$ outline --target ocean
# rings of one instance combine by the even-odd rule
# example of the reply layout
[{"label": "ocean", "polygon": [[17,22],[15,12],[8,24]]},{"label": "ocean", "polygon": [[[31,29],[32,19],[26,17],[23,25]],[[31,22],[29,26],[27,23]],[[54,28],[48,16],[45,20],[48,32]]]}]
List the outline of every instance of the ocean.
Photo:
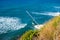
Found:
[{"label": "ocean", "polygon": [[[60,7],[60,5],[59,1],[55,2],[57,1],[51,1],[53,2],[49,1],[45,0],[47,1],[41,0],[43,1],[37,0],[39,1],[35,0],[28,0],[30,1],[26,0],[25,1],[23,0],[0,0],[0,40],[16,40],[19,36],[23,35],[26,31],[30,30],[34,30],[37,29],[33,26],[36,25],[38,25],[36,23],[35,24],[33,20],[34,19],[36,21],[37,21],[38,24],[42,24],[46,23],[47,22],[54,17],[54,15],[58,14],[55,12],[58,12],[58,9],[60,13],[60,9],[58,8],[54,8],[56,7]],[[32,20],[32,18],[30,16],[29,16],[26,11],[28,11],[30,15],[34,18]],[[34,25],[32,24],[33,22],[34,24]],[[54,14],[55,13],[57,14]],[[47,15],[44,15],[45,14]],[[51,14],[53,15],[50,15]]]}]

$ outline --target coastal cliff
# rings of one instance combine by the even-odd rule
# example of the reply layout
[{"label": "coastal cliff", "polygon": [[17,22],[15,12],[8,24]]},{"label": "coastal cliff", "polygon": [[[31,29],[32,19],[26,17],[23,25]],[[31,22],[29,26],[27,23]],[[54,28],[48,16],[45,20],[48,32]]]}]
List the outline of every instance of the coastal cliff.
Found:
[{"label": "coastal cliff", "polygon": [[45,23],[43,27],[37,30],[30,30],[24,33],[18,40],[60,40],[60,16],[56,16],[50,20],[49,21]]}]

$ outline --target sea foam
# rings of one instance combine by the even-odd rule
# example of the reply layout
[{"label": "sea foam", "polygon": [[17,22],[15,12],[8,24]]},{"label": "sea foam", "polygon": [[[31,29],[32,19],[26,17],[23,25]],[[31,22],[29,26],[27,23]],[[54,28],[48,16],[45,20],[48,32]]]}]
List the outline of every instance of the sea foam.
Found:
[{"label": "sea foam", "polygon": [[32,14],[40,15],[44,15],[55,16],[59,16],[60,14],[60,12],[46,12],[42,13],[36,12],[32,12]]},{"label": "sea foam", "polygon": [[26,23],[22,23],[21,20],[21,19],[14,17],[0,17],[0,34],[3,33],[5,33],[9,31],[17,30],[23,28],[27,25]]}]

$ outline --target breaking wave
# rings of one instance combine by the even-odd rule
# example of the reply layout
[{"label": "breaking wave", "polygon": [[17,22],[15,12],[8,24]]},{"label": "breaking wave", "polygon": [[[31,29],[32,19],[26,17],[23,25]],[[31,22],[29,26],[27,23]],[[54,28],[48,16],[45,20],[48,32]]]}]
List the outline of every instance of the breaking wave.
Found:
[{"label": "breaking wave", "polygon": [[32,14],[40,15],[44,15],[55,16],[59,16],[60,14],[60,12],[48,12],[42,13],[36,12],[32,12]]},{"label": "breaking wave", "polygon": [[0,17],[0,34],[3,33],[5,33],[9,31],[17,30],[25,27],[27,24],[23,24],[21,21],[21,19],[14,17]]}]

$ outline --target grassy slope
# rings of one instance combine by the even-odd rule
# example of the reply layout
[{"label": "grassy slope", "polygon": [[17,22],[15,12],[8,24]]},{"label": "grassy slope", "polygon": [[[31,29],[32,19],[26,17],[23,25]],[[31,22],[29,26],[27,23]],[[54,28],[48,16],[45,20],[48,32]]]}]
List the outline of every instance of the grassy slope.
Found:
[{"label": "grassy slope", "polygon": [[21,38],[17,39],[20,40],[32,40],[32,38],[36,31],[34,30],[30,30],[26,32],[24,32],[26,33],[22,35]]},{"label": "grassy slope", "polygon": [[[59,30],[60,30],[60,16],[54,17],[53,19],[46,23],[39,33],[39,32],[36,34],[37,35],[37,38],[36,38],[37,40],[60,40],[59,36],[60,37],[60,31]],[[33,38],[35,38],[33,37]],[[34,39],[33,40],[34,40]]]},{"label": "grassy slope", "polygon": [[23,35],[19,40],[60,40],[60,30],[59,32],[60,28],[60,16],[57,16],[52,19],[48,21],[50,22],[45,23],[44,27],[42,28],[38,31],[37,32],[32,30],[29,31],[24,34]]}]

